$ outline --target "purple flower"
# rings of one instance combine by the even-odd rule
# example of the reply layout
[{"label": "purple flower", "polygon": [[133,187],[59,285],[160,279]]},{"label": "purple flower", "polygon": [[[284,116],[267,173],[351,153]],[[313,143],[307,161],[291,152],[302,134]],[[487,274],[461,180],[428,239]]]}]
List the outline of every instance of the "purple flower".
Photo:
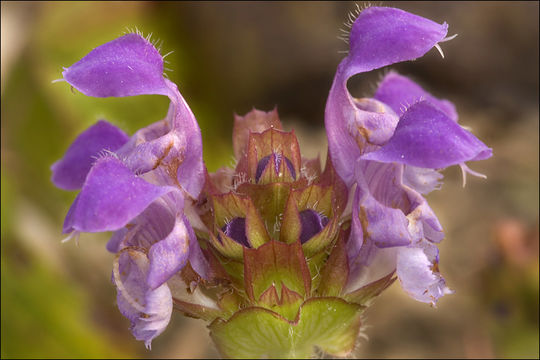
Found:
[{"label": "purple flower", "polygon": [[[439,186],[441,177],[437,170],[453,165],[459,165],[467,172],[465,162],[487,159],[493,153],[483,143],[457,123],[457,115],[454,105],[448,101],[435,98],[409,79],[392,72],[386,74],[372,99],[355,99],[347,91],[347,81],[352,75],[380,68],[398,62],[416,59],[444,40],[447,34],[447,23],[440,25],[427,19],[393,8],[370,7],[361,12],[352,26],[349,55],[339,64],[327,102],[325,116],[330,155],[337,171],[351,189],[356,186],[353,204],[353,216],[351,236],[348,241],[349,257],[353,273],[348,286],[351,291],[380,278],[395,270],[403,288],[416,300],[434,303],[444,294],[450,292],[438,271],[438,251],[435,244],[443,239],[442,228],[423,196]],[[373,263],[379,263],[381,271],[377,272]]]},{"label": "purple flower", "polygon": [[284,132],[276,110],[269,112],[254,110],[244,116],[234,116],[233,147],[237,166],[208,173],[202,160],[202,143],[199,125],[175,84],[163,77],[163,58],[153,45],[138,34],[128,34],[98,47],[63,72],[64,80],[87,96],[118,97],[150,94],[165,95],[171,100],[166,118],[137,131],[131,137],[102,119],[79,136],[68,149],[64,157],[51,166],[53,183],[64,190],[81,189],[65,218],[63,232],[72,236],[82,232],[114,232],[106,246],[115,256],[111,278],[117,289],[117,304],[121,313],[130,320],[132,334],[150,348],[152,340],[167,327],[173,308],[210,322],[211,335],[224,357],[308,357],[316,347],[336,356],[345,356],[353,350],[360,328],[362,310],[397,278],[403,288],[413,299],[435,305],[441,296],[452,292],[439,272],[438,244],[444,237],[442,227],[423,195],[441,187],[441,170],[453,164],[476,176],[464,163],[490,158],[492,151],[459,124],[456,109],[450,101],[434,97],[405,77],[389,71],[372,98],[353,98],[346,86],[350,76],[420,57],[446,39],[447,26],[397,9],[372,7],[362,11],[351,26],[349,55],[339,64],[326,104],[325,121],[330,152],[323,171],[319,159],[303,159],[294,131]]},{"label": "purple flower", "polygon": [[131,320],[133,334],[149,347],[152,339],[164,330],[169,320],[172,309],[172,298],[166,282],[189,262],[204,277],[207,264],[203,261],[198,244],[184,211],[184,198],[197,198],[204,184],[204,165],[202,159],[202,144],[200,131],[194,116],[174,84],[163,77],[163,58],[150,42],[137,34],[129,34],[98,47],[63,72],[64,80],[86,95],[98,97],[119,97],[149,94],[167,95],[171,101],[167,118],[138,131],[131,139],[114,126],[102,120],[81,134],[68,149],[64,158],[52,166],[52,181],[59,187],[68,190],[82,188],[66,216],[63,233],[116,231],[108,245],[109,250],[118,254],[119,271],[115,271],[113,278],[118,290],[118,305],[122,313]]}]

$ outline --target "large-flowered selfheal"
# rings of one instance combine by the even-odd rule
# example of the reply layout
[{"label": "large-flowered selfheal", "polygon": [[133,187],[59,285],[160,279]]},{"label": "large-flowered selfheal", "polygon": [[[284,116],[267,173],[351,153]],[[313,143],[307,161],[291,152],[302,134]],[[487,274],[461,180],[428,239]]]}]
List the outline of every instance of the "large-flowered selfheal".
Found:
[{"label": "large-flowered selfheal", "polygon": [[328,98],[325,113],[325,122],[331,155],[337,172],[349,185],[354,184],[354,170],[351,166],[364,151],[367,144],[382,145],[390,138],[398,121],[396,114],[389,106],[375,99],[356,99],[351,96],[347,88],[347,80],[354,75],[380,68],[397,62],[415,59],[423,55],[439,42],[443,40],[447,33],[447,24],[440,25],[430,20],[393,8],[370,7],[362,11],[352,26],[349,38],[350,46],[349,54],[339,65]]},{"label": "large-flowered selfheal", "polygon": [[351,355],[361,331],[362,313],[380,293],[398,279],[405,292],[414,299],[433,304],[450,291],[439,271],[438,243],[444,238],[443,228],[423,195],[441,187],[441,169],[455,164],[474,174],[464,163],[489,158],[492,151],[458,123],[457,111],[450,101],[434,97],[408,78],[391,71],[384,76],[373,98],[353,98],[346,87],[350,76],[420,57],[446,39],[447,26],[397,9],[372,7],[362,11],[351,26],[349,55],[339,64],[327,102],[325,119],[330,151],[323,171],[319,158],[304,158],[294,131],[284,131],[276,109],[269,112],[255,110],[235,118],[233,132],[234,168],[225,166],[209,174],[202,163],[201,135],[195,118],[174,84],[163,77],[163,58],[150,42],[136,34],[129,34],[101,46],[64,71],[64,80],[86,95],[99,97],[156,94],[166,96],[171,100],[166,118],[128,135],[102,119],[78,137],[61,160],[52,166],[54,184],[63,189],[81,189],[65,218],[64,233],[113,231],[106,248],[115,255],[112,274],[120,312],[130,320],[132,334],[147,345],[167,327],[173,309],[208,322],[209,333],[222,356],[234,358],[311,358],[316,350],[340,357]]},{"label": "large-flowered selfheal", "polygon": [[149,347],[153,338],[163,331],[168,323],[172,309],[172,298],[166,282],[189,262],[203,278],[208,269],[190,224],[184,213],[184,198],[197,198],[204,184],[204,165],[202,159],[202,146],[200,130],[193,114],[180,94],[175,84],[163,77],[163,58],[150,42],[137,34],[128,34],[97,48],[63,72],[64,80],[86,95],[98,97],[119,97],[149,94],[167,95],[172,101],[166,118],[139,131],[130,138],[120,130],[105,121],[100,121],[81,134],[69,148],[64,158],[52,166],[54,184],[65,189],[81,189],[66,217],[63,232],[67,233],[115,231],[107,249],[119,254],[113,279],[118,289],[118,305],[122,313],[131,320],[133,334]]},{"label": "large-flowered selfheal", "polygon": [[[452,103],[434,97],[410,80],[393,72],[386,74],[373,99],[354,99],[347,90],[347,81],[352,75],[380,68],[398,62],[417,59],[446,38],[447,26],[397,9],[372,7],[361,12],[351,28],[349,55],[339,64],[327,102],[325,118],[330,154],[337,171],[350,187],[357,185],[353,203],[353,218],[351,235],[348,244],[352,273],[368,282],[378,279],[372,278],[366,279],[366,268],[377,258],[392,258],[382,276],[395,270],[403,288],[414,298],[420,301],[435,303],[440,296],[450,292],[438,272],[438,256],[433,256],[437,243],[443,238],[442,227],[422,195],[440,186],[441,175],[436,170],[458,164],[467,172],[466,161],[482,160],[491,156],[491,150],[469,132],[457,124],[457,114]],[[351,276],[349,287],[360,286],[358,280]],[[398,248],[391,251],[387,248]]]}]

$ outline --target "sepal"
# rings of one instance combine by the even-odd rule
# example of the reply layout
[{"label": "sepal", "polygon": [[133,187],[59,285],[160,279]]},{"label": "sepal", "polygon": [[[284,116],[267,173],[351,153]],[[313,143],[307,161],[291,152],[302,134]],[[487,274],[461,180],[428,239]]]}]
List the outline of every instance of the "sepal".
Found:
[{"label": "sepal", "polygon": [[285,285],[291,290],[296,292],[304,297],[310,295],[311,291],[311,278],[301,246],[299,242],[288,244],[273,240],[256,249],[252,249],[244,248],[244,272],[245,290],[249,299],[253,302],[257,301],[264,292],[270,287],[274,285],[277,291],[281,291],[281,284]]},{"label": "sepal", "polygon": [[265,184],[279,182],[292,182],[298,179],[300,175],[301,165],[301,157],[298,143],[294,132],[285,132],[277,130],[273,128],[270,128],[261,133],[251,133],[249,137],[247,159],[247,169],[249,178],[255,183],[260,184]]},{"label": "sepal", "polygon": [[324,266],[321,270],[320,276],[321,278],[320,284],[317,289],[317,294],[320,296],[340,296],[347,283],[349,274],[349,268],[347,254],[344,239],[345,233],[343,230],[337,239],[327,260]]},{"label": "sepal", "polygon": [[267,112],[254,109],[245,115],[241,116],[235,114],[234,118],[233,137],[233,144],[234,154],[237,159],[242,158],[246,153],[250,133],[261,133],[270,128],[273,128],[277,130],[283,130],[282,125],[277,112],[277,108],[275,108],[271,111]]}]

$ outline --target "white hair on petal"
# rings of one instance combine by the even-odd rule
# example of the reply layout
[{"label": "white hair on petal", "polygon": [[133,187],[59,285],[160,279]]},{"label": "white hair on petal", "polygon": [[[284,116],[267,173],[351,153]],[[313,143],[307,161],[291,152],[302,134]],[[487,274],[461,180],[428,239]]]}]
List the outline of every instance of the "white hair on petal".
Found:
[{"label": "white hair on petal", "polygon": [[451,40],[458,36],[458,34],[453,34],[455,35],[449,36],[441,40],[436,44],[434,46],[438,51],[443,59],[445,57],[442,49],[439,44],[443,42],[446,42]]},{"label": "white hair on petal", "polygon": [[[145,36],[143,32],[136,27],[130,28],[132,27],[126,27],[126,29],[123,33],[124,35],[131,34],[135,34],[140,36],[146,40],[149,43],[161,54],[163,52],[161,51],[163,44],[163,40],[162,40],[158,38],[153,38],[153,33],[151,32],[149,33]],[[173,51],[169,51],[166,55],[161,55],[163,59],[167,56],[171,54]],[[173,70],[167,69],[168,70],[172,71]]]},{"label": "white hair on petal", "polygon": [[125,35],[130,34],[134,34],[138,35],[142,37],[144,37],[143,33],[136,27],[130,28],[131,27],[126,27],[126,30],[122,33]]},{"label": "white hair on petal", "polygon": [[438,51],[443,59],[444,59],[444,54],[442,49],[438,43],[433,46],[438,50]]},{"label": "white hair on petal", "polygon": [[463,187],[467,186],[466,185],[466,174],[468,173],[474,176],[479,177],[486,179],[487,179],[487,176],[483,174],[472,170],[464,163],[460,163],[459,165],[462,171],[462,175]]},{"label": "white hair on petal", "polygon": [[[347,17],[343,24],[346,28],[339,28],[340,33],[337,37],[338,39],[343,41],[347,44],[349,44],[350,36],[350,32],[355,21],[363,10],[371,6],[371,3],[365,3],[361,6],[357,3],[355,3],[355,8],[347,13]],[[348,53],[348,50],[341,50],[343,51],[338,51],[338,53]]]},{"label": "white hair on petal", "polygon": [[455,35],[445,37],[445,38],[439,41],[439,43],[446,42],[452,40],[458,36],[458,34],[453,34]]},{"label": "white hair on petal", "polygon": [[79,231],[73,231],[65,238],[61,240],[61,243],[65,243],[69,241],[74,238],[75,238],[75,241],[78,247],[79,243],[79,239],[80,233]]},{"label": "white hair on petal", "polygon": [[[337,37],[338,39],[344,41],[347,45],[350,41],[350,32],[356,20],[362,11],[370,7],[375,6],[382,6],[382,2],[375,4],[370,3],[372,2],[365,2],[360,5],[357,3],[355,3],[355,8],[348,12],[345,20],[343,24],[345,28],[339,28],[340,33]],[[343,54],[348,54],[350,50],[339,50],[338,53]]]}]

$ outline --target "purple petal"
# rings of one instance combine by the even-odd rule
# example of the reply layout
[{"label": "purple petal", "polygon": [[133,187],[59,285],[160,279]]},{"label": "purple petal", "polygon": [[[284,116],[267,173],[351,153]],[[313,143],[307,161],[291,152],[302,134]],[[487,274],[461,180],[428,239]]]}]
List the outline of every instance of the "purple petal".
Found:
[{"label": "purple petal", "polygon": [[160,166],[164,166],[175,160],[178,161],[185,149],[185,139],[182,139],[177,132],[170,131],[154,139],[148,139],[141,142],[140,135],[146,129],[140,129],[126,145],[117,151],[118,156],[122,159],[126,166],[136,173],[141,174],[151,171]]},{"label": "purple petal", "polygon": [[56,186],[65,190],[73,190],[81,188],[92,165],[98,155],[105,150],[111,151],[115,151],[125,144],[129,138],[123,131],[111,124],[103,120],[101,120],[80,134],[70,146],[63,158],[56,162],[51,167],[52,173],[52,181]]},{"label": "purple petal", "polygon": [[63,232],[68,233],[72,231],[89,232],[113,231],[122,228],[132,219],[138,215],[157,198],[171,191],[177,191],[177,189],[167,186],[156,186],[141,179],[135,175],[119,160],[113,156],[106,156],[96,161],[88,175],[81,191],[69,211],[65,219]]},{"label": "purple petal", "polygon": [[[360,251],[365,251],[364,245],[369,240],[364,238],[364,230],[360,219],[359,212],[359,207],[360,195],[358,191],[355,191],[353,199],[352,211],[351,228],[351,232],[348,240],[346,244],[349,263],[350,265],[354,264],[355,260],[359,255]],[[371,240],[370,243],[374,243]]]},{"label": "purple petal", "polygon": [[354,291],[366,285],[383,278],[392,272],[396,270],[396,257],[400,247],[380,248],[375,245],[370,239],[366,239],[359,253],[353,258],[349,258],[350,269],[347,286],[346,285],[345,293]]},{"label": "purple petal", "polygon": [[176,179],[172,178],[168,182],[178,183],[191,197],[197,198],[204,184],[204,164],[202,158],[202,140],[199,128],[193,114],[173,83],[166,81],[169,87],[171,103],[168,114],[165,120],[153,124],[138,131],[117,153],[131,170],[139,174],[143,174],[159,167],[165,169],[168,174],[176,174]]},{"label": "purple petal", "polygon": [[432,105],[425,100],[410,107],[402,116],[391,139],[382,147],[376,151],[363,155],[363,159],[389,163],[394,162],[425,168],[443,168],[468,161],[483,160],[489,158],[493,151],[474,136]]},{"label": "purple petal", "polygon": [[163,76],[163,58],[151,43],[138,34],[128,34],[98,47],[63,72],[64,80],[87,96],[100,97],[120,97],[147,94],[155,94],[168,95],[169,91]]},{"label": "purple petal", "polygon": [[[370,195],[361,194],[367,188],[359,182],[357,193],[353,205],[353,218],[351,235],[348,242],[349,250],[353,249],[355,253],[349,252],[350,276],[346,291],[353,291],[369,283],[384,277],[397,267],[396,258],[405,248],[422,246],[434,269],[438,260],[437,247],[429,242],[439,242],[444,236],[442,229],[435,215],[421,195],[413,190],[402,185],[399,170],[402,165],[392,165],[391,169],[386,165],[368,162],[362,164],[364,172],[368,175]],[[366,214],[362,217],[364,222],[358,217],[359,211],[355,209],[362,206],[369,208],[374,208],[387,217],[387,224],[389,228],[396,227],[396,218],[399,224],[405,219],[406,227],[397,225],[401,232],[405,232],[413,245],[401,246],[398,242],[388,245],[387,240],[395,236],[395,229],[386,229],[369,225],[370,218]],[[407,276],[412,276],[417,268],[406,273],[403,278],[404,287],[408,292],[414,285],[407,281]],[[437,286],[445,283],[438,277],[436,282],[431,283],[432,294],[439,292],[444,293],[443,288],[437,290]],[[365,235],[359,251],[355,250],[361,240],[356,238],[362,231]],[[388,202],[393,203],[398,209],[389,207]],[[392,168],[396,171],[392,177]],[[425,276],[420,272],[419,277]],[[385,221],[381,218],[381,225]],[[391,189],[392,183],[395,188]]]},{"label": "purple petal", "polygon": [[179,185],[194,199],[197,199],[204,185],[205,179],[205,166],[202,160],[202,142],[200,141],[200,133],[197,135],[193,135],[193,137],[188,137],[183,160],[178,166],[176,174]]},{"label": "purple petal", "polygon": [[[356,178],[357,188],[352,208],[358,209],[358,214],[363,230],[364,239],[369,238],[377,247],[388,247],[408,245],[413,241],[408,229],[408,221],[405,215],[409,213],[410,207],[407,196],[399,186],[399,168],[393,165],[364,162],[359,164]],[[357,227],[357,222],[352,224]]]},{"label": "purple petal", "polygon": [[409,232],[414,240],[425,239],[431,242],[440,242],[444,237],[443,229],[439,222],[437,217],[429,206],[425,198],[415,191],[403,187],[411,204],[411,211],[407,216],[409,223]]},{"label": "purple petal", "polygon": [[177,168],[177,180],[184,190],[194,198],[197,198],[204,185],[205,179],[205,167],[203,162],[202,149],[202,138],[200,129],[194,115],[184,99],[178,90],[176,85],[168,80],[165,80],[169,89],[169,96],[172,102],[174,116],[171,122],[172,129],[181,133],[181,137],[185,143],[182,153],[183,159]]},{"label": "purple petal", "polygon": [[411,80],[392,71],[387,74],[381,82],[374,96],[374,98],[388,105],[400,116],[410,106],[419,101],[426,100],[443,112],[454,121],[457,122],[458,116],[455,107],[450,101],[437,99],[423,89],[417,84]]},{"label": "purple petal", "polygon": [[186,216],[184,214],[184,221],[186,225],[188,231],[189,237],[189,261],[192,268],[204,279],[208,279],[208,275],[210,270],[209,267],[210,266],[203,254],[194,231]]},{"label": "purple petal", "polygon": [[126,234],[120,245],[120,249],[131,246],[148,250],[156,243],[165,238],[172,232],[176,222],[176,215],[182,213],[183,209],[183,200],[180,195],[170,200],[172,201],[166,201],[170,194],[168,194],[151,203],[143,212],[134,219],[130,221],[130,229]]},{"label": "purple petal", "polygon": [[113,280],[117,287],[118,292],[117,297],[117,304],[121,313],[130,320],[131,325],[130,329],[137,340],[144,341],[147,348],[151,348],[151,341],[160,334],[168,325],[173,308],[171,293],[166,283],[155,289],[151,289],[146,282],[149,264],[145,254],[134,250],[126,250],[121,253],[115,264],[115,268],[113,272]]},{"label": "purple petal", "polygon": [[189,250],[189,234],[186,225],[181,217],[176,219],[174,227],[168,236],[152,245],[150,248],[148,257],[150,261],[150,266],[147,279],[147,282],[151,289],[155,289],[164,283],[177,272],[184,267],[188,258]]},{"label": "purple petal", "polygon": [[153,202],[138,216],[130,222],[130,231],[124,228],[116,232],[107,245],[114,253],[126,247],[149,249],[150,266],[147,279],[148,285],[153,289],[158,287],[185,266],[188,256],[193,269],[204,277],[207,273],[208,264],[201,251],[194,232],[187,218],[183,214],[183,201],[179,199],[168,199],[172,201],[162,198]]},{"label": "purple petal", "polygon": [[349,188],[354,182],[354,171],[351,167],[362,154],[354,137],[349,130],[351,129],[350,123],[355,119],[354,107],[350,100],[350,96],[335,79],[326,104],[325,115],[325,125],[328,141],[328,150],[335,169],[338,174]]},{"label": "purple petal", "polygon": [[[423,238],[436,242],[442,241],[444,236],[440,223],[422,195],[410,187],[403,185],[403,165],[378,163],[379,162],[359,160],[357,166],[357,188],[353,204],[353,214],[352,231],[363,235],[364,241],[368,239],[379,247],[405,246],[416,242]],[[356,217],[361,220],[356,221]],[[355,248],[360,248],[357,244]]]},{"label": "purple petal", "polygon": [[349,187],[354,181],[354,167],[352,166],[363,153],[375,145],[382,145],[391,137],[399,119],[392,109],[377,100],[371,99],[353,99],[346,88],[346,80],[342,78],[341,70],[343,63],[339,67],[327,101],[325,112],[325,125],[327,133],[330,154],[336,171]]},{"label": "purple petal", "polygon": [[350,51],[347,61],[349,65],[346,70],[347,78],[358,73],[380,68],[394,63],[411,60],[421,57],[439,42],[444,39],[447,33],[447,24],[438,24],[428,19],[398,9],[385,7],[369,7],[361,12],[354,23],[349,37]]},{"label": "purple petal", "polygon": [[106,249],[110,252],[112,253],[116,253],[121,250],[122,246],[122,243],[126,237],[128,233],[128,229],[126,228],[122,228],[119,230],[115,231],[111,237],[106,245]]},{"label": "purple petal", "polygon": [[435,304],[442,295],[453,293],[446,285],[445,281],[438,271],[438,251],[435,245],[424,242],[418,247],[406,247],[400,248],[397,257],[397,262],[396,273],[403,289],[413,298],[418,301]]}]

